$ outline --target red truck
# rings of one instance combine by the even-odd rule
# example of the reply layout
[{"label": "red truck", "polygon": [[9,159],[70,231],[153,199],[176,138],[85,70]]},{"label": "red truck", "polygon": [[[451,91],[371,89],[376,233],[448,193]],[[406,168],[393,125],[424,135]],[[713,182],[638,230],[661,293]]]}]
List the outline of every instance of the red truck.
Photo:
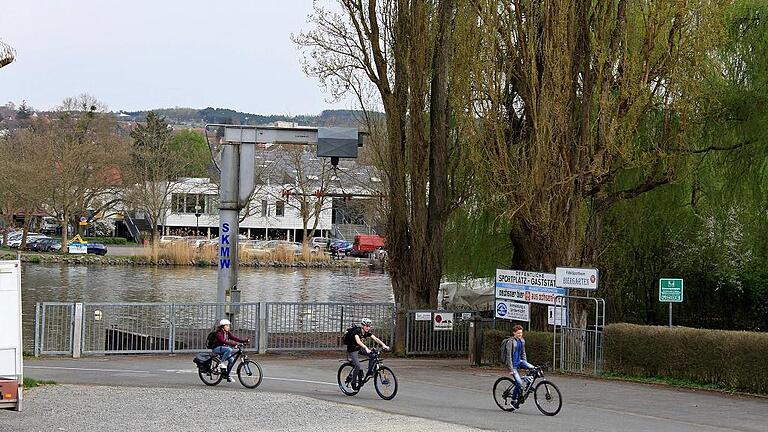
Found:
[{"label": "red truck", "polygon": [[378,235],[371,235],[359,234],[355,235],[354,242],[350,254],[354,256],[368,256],[369,253],[385,246],[385,239]]}]

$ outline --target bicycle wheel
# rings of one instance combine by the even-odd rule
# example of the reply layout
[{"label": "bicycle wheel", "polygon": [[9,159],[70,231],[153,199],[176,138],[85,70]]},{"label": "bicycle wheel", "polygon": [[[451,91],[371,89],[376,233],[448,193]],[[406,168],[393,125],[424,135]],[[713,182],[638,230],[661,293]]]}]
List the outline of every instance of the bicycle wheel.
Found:
[{"label": "bicycle wheel", "polygon": [[534,390],[534,398],[536,406],[542,414],[549,416],[554,416],[559,412],[562,406],[562,398],[559,389],[552,383],[546,380],[543,380],[537,384]]},{"label": "bicycle wheel", "polygon": [[382,399],[386,400],[390,400],[394,398],[397,392],[398,386],[397,380],[391,369],[385,366],[381,366],[375,373],[374,380],[375,390]]},{"label": "bicycle wheel", "polygon": [[220,383],[223,377],[223,376],[220,372],[220,362],[218,358],[213,358],[211,362],[210,367],[207,372],[202,370],[203,369],[198,369],[198,373],[200,378],[203,383],[209,386],[214,386]]},{"label": "bicycle wheel", "polygon": [[238,379],[243,386],[250,389],[258,387],[262,380],[262,372],[260,366],[254,361],[250,360],[246,360],[241,362],[237,369],[237,373]]},{"label": "bicycle wheel", "polygon": [[342,364],[338,370],[337,377],[338,386],[343,393],[348,396],[354,396],[359,392],[359,388],[357,389],[353,388],[351,379],[354,379],[352,373],[354,370],[354,366],[351,362],[347,362]]},{"label": "bicycle wheel", "polygon": [[513,394],[516,387],[515,381],[513,379],[506,377],[501,377],[494,383],[493,390],[493,396],[495,402],[499,408],[505,411],[513,411],[516,409],[513,405],[514,399]]}]

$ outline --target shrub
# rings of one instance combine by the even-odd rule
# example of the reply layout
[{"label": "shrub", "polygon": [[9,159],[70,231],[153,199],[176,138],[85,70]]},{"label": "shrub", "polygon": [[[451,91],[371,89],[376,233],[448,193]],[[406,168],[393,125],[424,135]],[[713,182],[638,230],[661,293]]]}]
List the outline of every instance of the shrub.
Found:
[{"label": "shrub", "polygon": [[[551,332],[528,331],[524,331],[524,338],[526,342],[526,354],[529,362],[538,366],[546,363],[551,365],[552,357],[552,352],[553,336]],[[512,335],[511,331],[498,330],[494,329],[486,329],[483,333],[483,364],[499,365],[503,363],[500,360],[500,348],[502,340]]]},{"label": "shrub", "polygon": [[664,377],[687,380],[735,390],[756,393],[768,393],[768,333],[698,329],[677,327],[643,326],[623,323],[607,325],[604,334],[604,371],[612,373],[644,377]]},{"label": "shrub", "polygon": [[123,245],[127,244],[127,239],[122,237],[89,237],[84,239],[90,243],[112,244],[117,245]]}]

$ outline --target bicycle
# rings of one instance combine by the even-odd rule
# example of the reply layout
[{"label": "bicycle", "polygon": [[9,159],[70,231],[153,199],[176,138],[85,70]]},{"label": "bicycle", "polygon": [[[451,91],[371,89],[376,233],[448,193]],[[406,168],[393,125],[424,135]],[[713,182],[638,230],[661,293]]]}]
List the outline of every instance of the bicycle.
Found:
[{"label": "bicycle", "polygon": [[349,359],[341,360],[343,363],[338,370],[337,377],[337,381],[340,389],[346,396],[353,396],[357,394],[367,381],[373,378],[376,392],[383,400],[390,400],[394,398],[397,392],[398,386],[397,380],[392,370],[388,367],[383,365],[383,361],[380,356],[382,350],[376,349],[372,349],[369,359],[365,360],[369,362],[368,372],[360,383],[353,375],[354,369],[354,365]]},{"label": "bicycle", "polygon": [[[510,377],[502,377],[497,379],[493,387],[493,393],[494,399],[499,408],[505,411],[514,411],[527,400],[528,396],[533,393],[535,404],[539,411],[543,414],[549,416],[553,416],[557,414],[562,407],[562,399],[560,391],[556,385],[544,378],[543,372],[541,367],[536,367],[529,370],[527,376],[523,377],[523,382],[525,387],[522,392],[522,397],[518,398],[518,387],[514,379]],[[537,382],[541,377],[541,381]]]},{"label": "bicycle", "polygon": [[[236,372],[239,381],[244,387],[252,389],[258,387],[262,380],[262,371],[260,365],[255,361],[248,359],[247,355],[243,350],[243,344],[238,344],[235,351],[232,355],[236,363],[239,361],[239,365],[237,365]],[[210,360],[206,366],[196,361],[198,365],[198,374],[202,382],[209,386],[215,386],[221,382],[224,377],[226,369],[226,363],[222,363],[219,355],[214,353],[210,354],[204,353],[210,356]]]}]

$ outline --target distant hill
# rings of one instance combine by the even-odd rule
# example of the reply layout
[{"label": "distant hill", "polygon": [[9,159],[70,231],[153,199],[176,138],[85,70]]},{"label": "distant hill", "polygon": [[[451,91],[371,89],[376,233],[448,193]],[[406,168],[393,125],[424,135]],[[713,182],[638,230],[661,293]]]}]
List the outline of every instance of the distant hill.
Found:
[{"label": "distant hill", "polygon": [[[306,115],[289,116],[283,115],[263,115],[236,111],[229,109],[208,107],[200,110],[191,108],[164,108],[152,110],[159,115],[164,116],[169,123],[174,124],[194,125],[199,126],[213,123],[264,125],[279,121],[295,122],[300,125],[324,127],[334,126],[339,127],[360,127],[363,116],[362,111],[348,110],[325,110],[318,116]],[[120,113],[127,116],[134,121],[143,121],[149,111],[138,111],[128,112],[124,111]]]}]

